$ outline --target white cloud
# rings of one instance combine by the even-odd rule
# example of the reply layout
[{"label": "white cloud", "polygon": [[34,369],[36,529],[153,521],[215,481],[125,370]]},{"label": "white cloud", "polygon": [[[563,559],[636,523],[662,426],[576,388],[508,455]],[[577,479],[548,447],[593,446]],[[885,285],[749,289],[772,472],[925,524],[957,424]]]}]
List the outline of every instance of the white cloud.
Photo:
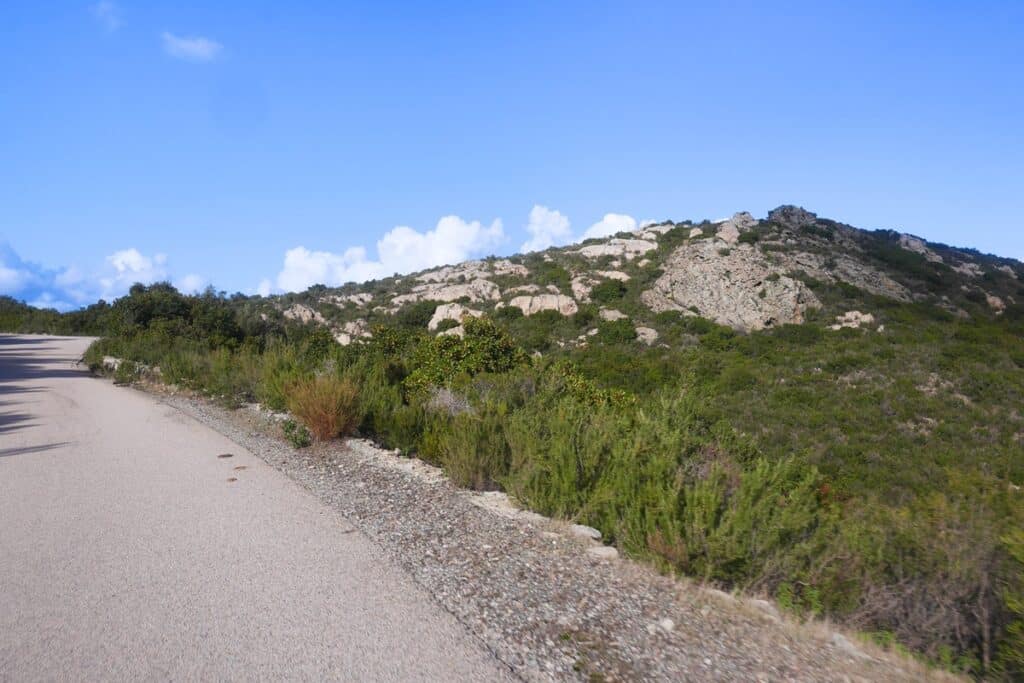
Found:
[{"label": "white cloud", "polygon": [[[169,275],[166,255],[158,253],[148,256],[133,248],[118,250],[106,257],[99,267],[85,270],[75,265],[60,269],[51,269],[22,259],[8,244],[0,242],[0,295],[8,295],[28,302],[33,305],[67,310],[96,302],[100,298],[108,300],[124,295],[133,283],[140,282],[146,284],[168,279]],[[178,282],[179,287],[193,288],[197,277],[201,284],[206,281],[194,275],[187,275]]]},{"label": "white cloud", "polygon": [[181,293],[188,294],[200,293],[207,284],[207,280],[198,274],[190,273],[175,281],[174,285]]},{"label": "white cloud", "polygon": [[164,51],[170,56],[180,59],[197,62],[208,62],[214,60],[221,51],[223,46],[215,41],[201,36],[181,37],[166,31],[161,34]]},{"label": "white cloud", "polygon": [[257,287],[256,292],[259,296],[266,297],[270,295],[273,287],[272,282],[268,279],[262,279]]},{"label": "white cloud", "polygon": [[129,248],[113,253],[107,257],[106,262],[113,268],[113,272],[109,271],[98,279],[100,287],[100,297],[106,299],[122,295],[135,283],[150,284],[157,281],[166,280],[168,276],[166,266],[166,255],[157,253],[152,257],[147,257],[134,248]]},{"label": "white cloud", "polygon": [[583,234],[582,239],[586,239],[607,237],[620,232],[631,232],[637,229],[637,221],[629,215],[609,213],[604,216],[602,220],[594,224]]},{"label": "white cloud", "polygon": [[531,238],[521,246],[522,252],[540,251],[552,246],[557,246],[571,241],[571,226],[568,217],[555,210],[550,209],[541,205],[534,205],[529,215],[529,221],[526,228]]},{"label": "white cloud", "polygon": [[123,24],[119,9],[115,3],[108,0],[102,0],[90,6],[90,11],[96,21],[108,32],[114,32]]},{"label": "white cloud", "polygon": [[[302,246],[290,249],[285,253],[284,266],[276,278],[277,289],[285,291],[301,291],[314,284],[335,286],[350,282],[358,282],[465,260],[501,243],[504,238],[502,222],[498,218],[487,227],[478,221],[467,222],[457,216],[446,216],[440,219],[433,230],[421,233],[406,226],[399,226],[386,233],[377,243],[377,259],[369,259],[364,247],[352,247],[340,254],[324,251],[312,251]],[[270,292],[269,282],[263,281],[257,291],[262,294]]]}]

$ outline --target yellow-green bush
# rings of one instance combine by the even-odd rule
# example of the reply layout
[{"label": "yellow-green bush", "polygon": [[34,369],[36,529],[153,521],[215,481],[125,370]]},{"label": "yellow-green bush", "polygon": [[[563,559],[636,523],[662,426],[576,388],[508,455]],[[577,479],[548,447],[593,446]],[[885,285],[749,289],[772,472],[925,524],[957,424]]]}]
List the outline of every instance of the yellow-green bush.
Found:
[{"label": "yellow-green bush", "polygon": [[297,380],[288,386],[286,396],[288,409],[307,427],[315,438],[322,441],[351,434],[357,425],[359,418],[357,403],[358,392],[356,386],[348,380],[331,374],[323,374]]}]

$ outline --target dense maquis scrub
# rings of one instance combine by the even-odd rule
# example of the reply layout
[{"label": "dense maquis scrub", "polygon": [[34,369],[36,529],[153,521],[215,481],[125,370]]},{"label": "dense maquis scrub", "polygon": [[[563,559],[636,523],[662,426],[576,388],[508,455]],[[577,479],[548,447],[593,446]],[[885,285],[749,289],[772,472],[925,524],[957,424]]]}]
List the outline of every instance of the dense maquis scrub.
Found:
[{"label": "dense maquis scrub", "polygon": [[[821,321],[743,335],[698,317],[666,312],[656,320],[667,347],[645,347],[613,325],[577,349],[546,348],[543,357],[528,354],[540,345],[535,319],[508,314],[462,320],[465,337],[428,335],[420,319],[374,328],[372,337],[341,347],[326,329],[268,318],[242,301],[213,294],[184,297],[165,284],[141,288],[73,324],[106,334],[86,355],[94,366],[107,354],[159,369],[160,379],[232,402],[253,401],[293,413],[313,434],[324,438],[353,430],[440,465],[462,486],[504,489],[535,510],[595,526],[627,553],[723,586],[770,594],[793,611],[827,616],[956,669],[994,678],[1024,676],[1024,507],[1019,486],[1024,477],[1024,312],[1011,306],[999,317],[959,319],[934,307],[880,299],[873,304],[886,330],[830,330]],[[608,286],[601,297],[621,297],[623,288]],[[565,280],[552,268],[552,282]]]}]

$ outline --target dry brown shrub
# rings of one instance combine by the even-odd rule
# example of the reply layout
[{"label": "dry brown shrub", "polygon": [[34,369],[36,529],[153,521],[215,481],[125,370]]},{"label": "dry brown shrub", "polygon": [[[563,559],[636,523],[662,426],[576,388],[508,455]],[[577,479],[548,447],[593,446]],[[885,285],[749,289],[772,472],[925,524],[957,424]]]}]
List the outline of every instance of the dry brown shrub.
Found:
[{"label": "dry brown shrub", "polygon": [[358,424],[358,412],[357,407],[358,389],[350,380],[337,377],[333,375],[323,375],[296,381],[290,384],[287,391],[287,407],[310,431],[317,440],[323,441],[351,434]]}]

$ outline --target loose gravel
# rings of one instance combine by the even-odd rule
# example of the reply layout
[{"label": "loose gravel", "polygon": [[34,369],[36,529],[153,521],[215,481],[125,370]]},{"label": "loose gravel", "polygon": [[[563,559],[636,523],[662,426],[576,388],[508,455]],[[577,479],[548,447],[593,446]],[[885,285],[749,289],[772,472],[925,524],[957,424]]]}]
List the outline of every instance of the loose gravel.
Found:
[{"label": "loose gravel", "polygon": [[661,575],[649,566],[624,559],[592,538],[592,532],[510,507],[502,494],[477,494],[454,487],[437,469],[355,439],[297,450],[282,440],[279,416],[251,407],[230,411],[204,399],[164,393],[162,400],[235,441],[308,489],[371,539],[520,678],[529,681],[568,680],[609,681],[629,680],[814,681],[906,681],[947,677],[924,669],[913,662],[853,642],[819,625],[807,626],[782,618],[770,603],[742,599],[683,580]]}]

